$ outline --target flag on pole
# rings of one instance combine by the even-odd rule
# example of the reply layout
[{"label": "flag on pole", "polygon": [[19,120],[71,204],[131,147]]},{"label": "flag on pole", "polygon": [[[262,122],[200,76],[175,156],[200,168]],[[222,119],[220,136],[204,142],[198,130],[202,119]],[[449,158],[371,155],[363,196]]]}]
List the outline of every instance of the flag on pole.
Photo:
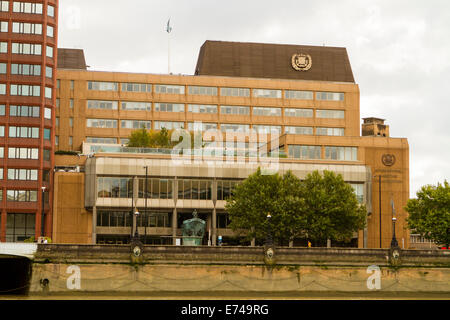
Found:
[{"label": "flag on pole", "polygon": [[166,29],[167,33],[170,33],[172,31],[172,27],[170,25],[170,17],[167,23]]}]

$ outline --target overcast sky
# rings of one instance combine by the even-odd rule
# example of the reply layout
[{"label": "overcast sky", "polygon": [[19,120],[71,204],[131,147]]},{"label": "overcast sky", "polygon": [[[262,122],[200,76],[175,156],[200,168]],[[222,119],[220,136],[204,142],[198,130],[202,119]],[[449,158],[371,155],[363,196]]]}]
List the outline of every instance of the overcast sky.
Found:
[{"label": "overcast sky", "polygon": [[359,85],[361,94],[361,117],[374,116],[384,118],[389,126],[391,137],[408,137],[410,149],[410,194],[412,198],[422,185],[442,182],[450,177],[450,6],[448,0],[409,1],[315,0],[238,0],[130,0],[126,1],[110,0],[60,0],[59,47],[84,49],[87,62],[91,70],[155,73],[168,73],[168,37],[164,27],[170,17],[173,29],[170,35],[171,69],[172,73],[193,74],[199,50],[205,40],[214,40],[346,47],[348,52],[355,79]]}]

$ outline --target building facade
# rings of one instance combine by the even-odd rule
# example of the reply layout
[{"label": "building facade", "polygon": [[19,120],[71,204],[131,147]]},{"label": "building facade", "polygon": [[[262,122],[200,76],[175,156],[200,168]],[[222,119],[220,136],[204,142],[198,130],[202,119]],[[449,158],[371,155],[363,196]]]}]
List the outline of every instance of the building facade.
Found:
[{"label": "building facade", "polygon": [[55,118],[55,100],[57,48],[58,0],[30,0],[28,1],[0,1],[0,184],[0,198],[1,210],[0,241],[22,241],[27,238],[51,235],[53,206],[53,185]]},{"label": "building facade", "polygon": [[[228,229],[224,203],[234,184],[243,180],[268,158],[255,161],[249,153],[254,145],[257,149],[276,139],[278,146],[274,149],[287,155],[277,159],[277,170],[281,173],[291,169],[300,179],[313,170],[330,170],[342,174],[345,180],[353,186],[359,200],[368,207],[367,228],[356,234],[352,245],[360,247],[389,247],[393,232],[392,217],[397,217],[396,231],[400,246],[407,248],[409,235],[406,227],[404,206],[409,196],[409,149],[407,139],[389,137],[389,128],[382,119],[365,118],[361,135],[359,88],[355,82],[345,48],[240,43],[207,41],[201,48],[195,75],[147,74],[87,71],[82,51],[61,49],[57,72],[55,148],[60,151],[78,151],[80,156],[58,156],[56,160],[53,237],[58,242],[107,243],[127,243],[136,226],[148,243],[175,244],[180,235],[182,221],[191,218],[194,209],[207,221],[207,234],[203,243],[216,244],[218,236],[227,237],[228,243],[233,243],[233,233]],[[202,130],[204,140],[225,141],[241,141],[236,144],[224,145],[225,154],[215,154],[212,164],[190,156],[188,163],[176,164],[169,150],[137,150],[124,147],[132,131],[143,127],[156,130],[184,128],[191,132]],[[227,163],[222,156],[239,147],[247,152],[240,160],[233,154]],[[129,213],[137,211],[141,214],[136,217]]]}]

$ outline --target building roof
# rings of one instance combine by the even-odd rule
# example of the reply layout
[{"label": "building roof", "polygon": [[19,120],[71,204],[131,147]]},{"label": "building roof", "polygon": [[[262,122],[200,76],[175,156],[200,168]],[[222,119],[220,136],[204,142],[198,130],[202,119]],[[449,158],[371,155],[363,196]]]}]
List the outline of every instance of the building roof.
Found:
[{"label": "building roof", "polygon": [[[355,83],[346,48],[336,47],[254,43],[228,42],[207,40],[201,47],[194,75],[202,75],[259,78],[323,81],[344,82]],[[312,61],[310,69],[306,71],[297,71],[292,65],[292,59],[295,54],[309,55]]]},{"label": "building roof", "polygon": [[81,49],[76,49],[58,48],[58,58],[57,69],[79,69],[86,70],[87,66],[85,60],[84,51]]}]

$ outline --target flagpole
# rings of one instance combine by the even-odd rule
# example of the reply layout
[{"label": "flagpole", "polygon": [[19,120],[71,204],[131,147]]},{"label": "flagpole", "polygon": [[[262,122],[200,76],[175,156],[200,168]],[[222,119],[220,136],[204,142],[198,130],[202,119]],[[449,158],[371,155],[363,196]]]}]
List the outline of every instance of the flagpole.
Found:
[{"label": "flagpole", "polygon": [[167,23],[166,31],[168,34],[168,74],[172,73],[170,71],[170,34],[172,30],[171,26],[170,25],[170,17]]}]

